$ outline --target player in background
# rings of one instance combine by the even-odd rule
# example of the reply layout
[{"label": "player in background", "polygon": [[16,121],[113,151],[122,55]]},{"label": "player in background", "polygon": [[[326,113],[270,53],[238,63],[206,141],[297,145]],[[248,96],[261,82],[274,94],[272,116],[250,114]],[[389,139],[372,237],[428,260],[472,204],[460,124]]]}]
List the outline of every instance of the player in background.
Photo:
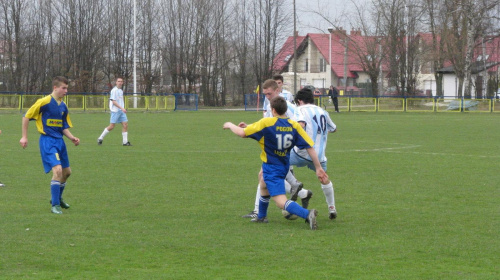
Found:
[{"label": "player in background", "polygon": [[[292,172],[288,172],[286,176],[285,189],[291,196],[290,200],[296,201],[298,196],[301,198],[302,206],[306,208],[308,204],[310,197],[312,197],[312,192],[306,189],[303,189],[303,184],[296,179]],[[267,79],[262,86],[266,100],[271,100],[274,98],[279,96],[280,90],[275,80]],[[300,114],[295,105],[287,101],[287,107],[286,116],[293,120],[298,122],[303,126],[305,123],[303,116]],[[258,185],[255,199],[254,208],[250,213],[242,216],[244,218],[253,218],[257,217],[259,209],[260,189],[260,185]],[[272,117],[272,112],[270,104],[269,102],[264,117]],[[247,126],[247,124],[243,122],[238,125],[243,128]],[[261,169],[259,176],[260,177],[262,171]]]},{"label": "player in background", "polygon": [[[295,97],[295,102],[306,123],[305,130],[309,136],[314,140],[314,148],[321,164],[323,170],[327,171],[327,159],[325,154],[328,138],[328,134],[336,131],[336,126],[331,119],[328,113],[318,106],[314,105],[314,96],[310,89],[303,89],[298,91]],[[299,167],[307,166],[311,170],[315,171],[315,166],[312,160],[309,156],[306,150],[300,149],[296,146],[291,152],[290,160],[290,164]],[[321,184],[321,187],[325,196],[329,211],[329,218],[333,220],[337,217],[337,212],[335,206],[334,192],[333,183],[329,180]]]},{"label": "player in background", "polygon": [[[284,79],[282,75],[277,74],[273,76],[273,80],[277,82],[279,92],[279,96],[283,97],[285,100],[293,104],[294,103],[294,99],[293,94],[285,89],[283,89],[283,85]],[[263,112],[265,118],[266,114],[266,113],[269,107],[269,100],[265,97],[263,107]],[[271,114],[267,114],[268,117]]]},{"label": "player in background", "polygon": [[260,157],[263,163],[259,178],[261,189],[259,204],[259,212],[257,217],[252,219],[252,222],[267,223],[267,211],[271,197],[278,207],[300,217],[304,218],[312,230],[318,229],[316,219],[317,213],[316,209],[308,210],[302,207],[295,202],[287,199],[284,183],[286,174],[289,172],[289,161],[290,151],[295,145],[307,151],[314,164],[318,178],[322,182],[328,181],[328,177],[322,168],[315,151],[312,147],[314,143],[303,129],[301,125],[286,116],[287,108],[287,103],[285,99],[279,96],[271,99],[271,110],[273,117],[267,117],[245,127],[237,126],[230,122],[224,123],[223,128],[229,129],[237,135],[243,138],[251,138],[259,142],[262,150]]},{"label": "player in background", "polygon": [[110,124],[104,130],[97,140],[98,145],[102,145],[103,139],[110,131],[114,129],[116,123],[122,123],[122,142],[123,146],[132,146],[128,139],[128,119],[126,114],[127,112],[125,108],[122,87],[124,82],[122,77],[117,77],[115,83],[115,87],[111,90],[110,95],[109,107],[111,112],[110,119]]},{"label": "player in background", "polygon": [[68,178],[71,174],[71,170],[69,160],[65,143],[63,139],[63,135],[72,141],[76,147],[81,142],[77,137],[73,136],[69,130],[72,126],[67,107],[63,100],[68,88],[68,80],[64,77],[59,76],[54,78],[52,82],[53,90],[51,94],[37,100],[33,106],[28,110],[22,120],[22,137],[19,144],[25,149],[28,144],[28,129],[30,120],[35,120],[38,131],[41,134],[39,142],[40,151],[45,173],[49,173],[52,169],[51,190],[51,212],[55,214],[62,214],[61,207],[66,209],[70,207],[62,198],[63,193]]}]

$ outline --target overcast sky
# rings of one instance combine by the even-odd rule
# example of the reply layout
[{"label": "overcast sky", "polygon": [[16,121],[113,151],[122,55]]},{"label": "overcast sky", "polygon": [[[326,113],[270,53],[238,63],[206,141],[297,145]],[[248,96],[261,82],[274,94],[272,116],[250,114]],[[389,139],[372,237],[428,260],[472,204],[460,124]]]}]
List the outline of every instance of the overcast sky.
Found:
[{"label": "overcast sky", "polygon": [[[347,0],[295,0],[297,13],[297,29],[300,35],[302,36],[308,33],[320,33],[322,32],[327,33],[328,26],[333,26],[327,21],[314,13],[321,13],[332,22],[335,22],[348,31],[350,27],[348,22],[344,20],[341,15],[348,12],[348,8],[351,4],[351,1]],[[290,4],[291,9],[293,12],[293,0],[288,0]]]}]

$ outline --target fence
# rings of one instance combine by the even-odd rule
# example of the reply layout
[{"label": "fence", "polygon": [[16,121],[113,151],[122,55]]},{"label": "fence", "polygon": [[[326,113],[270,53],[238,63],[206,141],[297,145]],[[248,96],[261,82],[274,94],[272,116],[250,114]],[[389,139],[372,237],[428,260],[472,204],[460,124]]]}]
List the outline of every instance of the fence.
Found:
[{"label": "fence", "polygon": [[[495,113],[500,113],[500,100],[494,98],[488,99],[471,99],[451,97],[392,97],[385,96],[377,97],[338,97],[339,110],[346,112],[453,112],[457,113],[462,112]],[[258,99],[256,94],[245,94],[245,110],[262,110],[262,106],[264,98],[261,94]],[[333,108],[332,101],[328,95],[323,95],[315,98],[315,104],[328,110]],[[258,103],[260,107],[257,107]]]},{"label": "fence", "polygon": [[[185,110],[198,110],[198,94],[185,94],[177,93],[175,94],[161,94],[157,95],[139,94],[124,94],[125,108],[130,111],[140,111]],[[64,98],[64,102],[71,111],[107,111],[109,107],[109,95],[105,93],[68,93]],[[38,99],[50,93],[28,93],[0,92],[0,110],[17,110],[21,112],[25,111],[31,107]]]}]

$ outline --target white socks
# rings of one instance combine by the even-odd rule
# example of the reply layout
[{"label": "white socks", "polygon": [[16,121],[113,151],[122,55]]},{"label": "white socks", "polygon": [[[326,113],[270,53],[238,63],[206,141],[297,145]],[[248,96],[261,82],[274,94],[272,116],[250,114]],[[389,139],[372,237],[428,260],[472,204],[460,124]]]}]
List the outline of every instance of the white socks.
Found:
[{"label": "white socks", "polygon": [[334,192],[333,185],[333,184],[330,180],[330,183],[326,185],[321,184],[323,192],[325,196],[328,206],[335,206]]},{"label": "white socks", "polygon": [[123,144],[126,144],[128,141],[128,132],[122,132],[123,140]]},{"label": "white socks", "polygon": [[101,135],[98,139],[102,140],[110,131],[107,130],[107,128],[105,128]]}]

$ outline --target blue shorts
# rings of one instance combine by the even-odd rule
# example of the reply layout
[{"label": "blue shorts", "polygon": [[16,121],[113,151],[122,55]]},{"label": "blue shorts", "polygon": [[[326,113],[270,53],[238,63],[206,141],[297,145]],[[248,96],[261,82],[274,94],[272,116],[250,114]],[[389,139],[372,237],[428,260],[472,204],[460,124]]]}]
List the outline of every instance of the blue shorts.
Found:
[{"label": "blue shorts", "polygon": [[60,165],[64,168],[70,167],[66,146],[63,138],[55,138],[43,135],[41,135],[39,142],[41,157],[45,173],[49,173],[55,165]]},{"label": "blue shorts", "polygon": [[111,112],[110,121],[110,123],[115,124],[117,123],[128,122],[127,116],[126,115],[123,111],[119,110],[118,112]]},{"label": "blue shorts", "polygon": [[284,181],[289,169],[289,166],[280,165],[276,165],[263,163],[262,165],[264,182],[265,182],[270,195],[272,197],[283,194],[286,194]]},{"label": "blue shorts", "polygon": [[[296,166],[298,167],[302,167],[306,166],[310,169],[314,171],[316,171],[315,167],[313,162],[298,155],[295,151],[296,150],[292,150],[290,153],[290,165]],[[324,171],[326,172],[327,168],[327,162],[321,162],[321,165]]]}]

